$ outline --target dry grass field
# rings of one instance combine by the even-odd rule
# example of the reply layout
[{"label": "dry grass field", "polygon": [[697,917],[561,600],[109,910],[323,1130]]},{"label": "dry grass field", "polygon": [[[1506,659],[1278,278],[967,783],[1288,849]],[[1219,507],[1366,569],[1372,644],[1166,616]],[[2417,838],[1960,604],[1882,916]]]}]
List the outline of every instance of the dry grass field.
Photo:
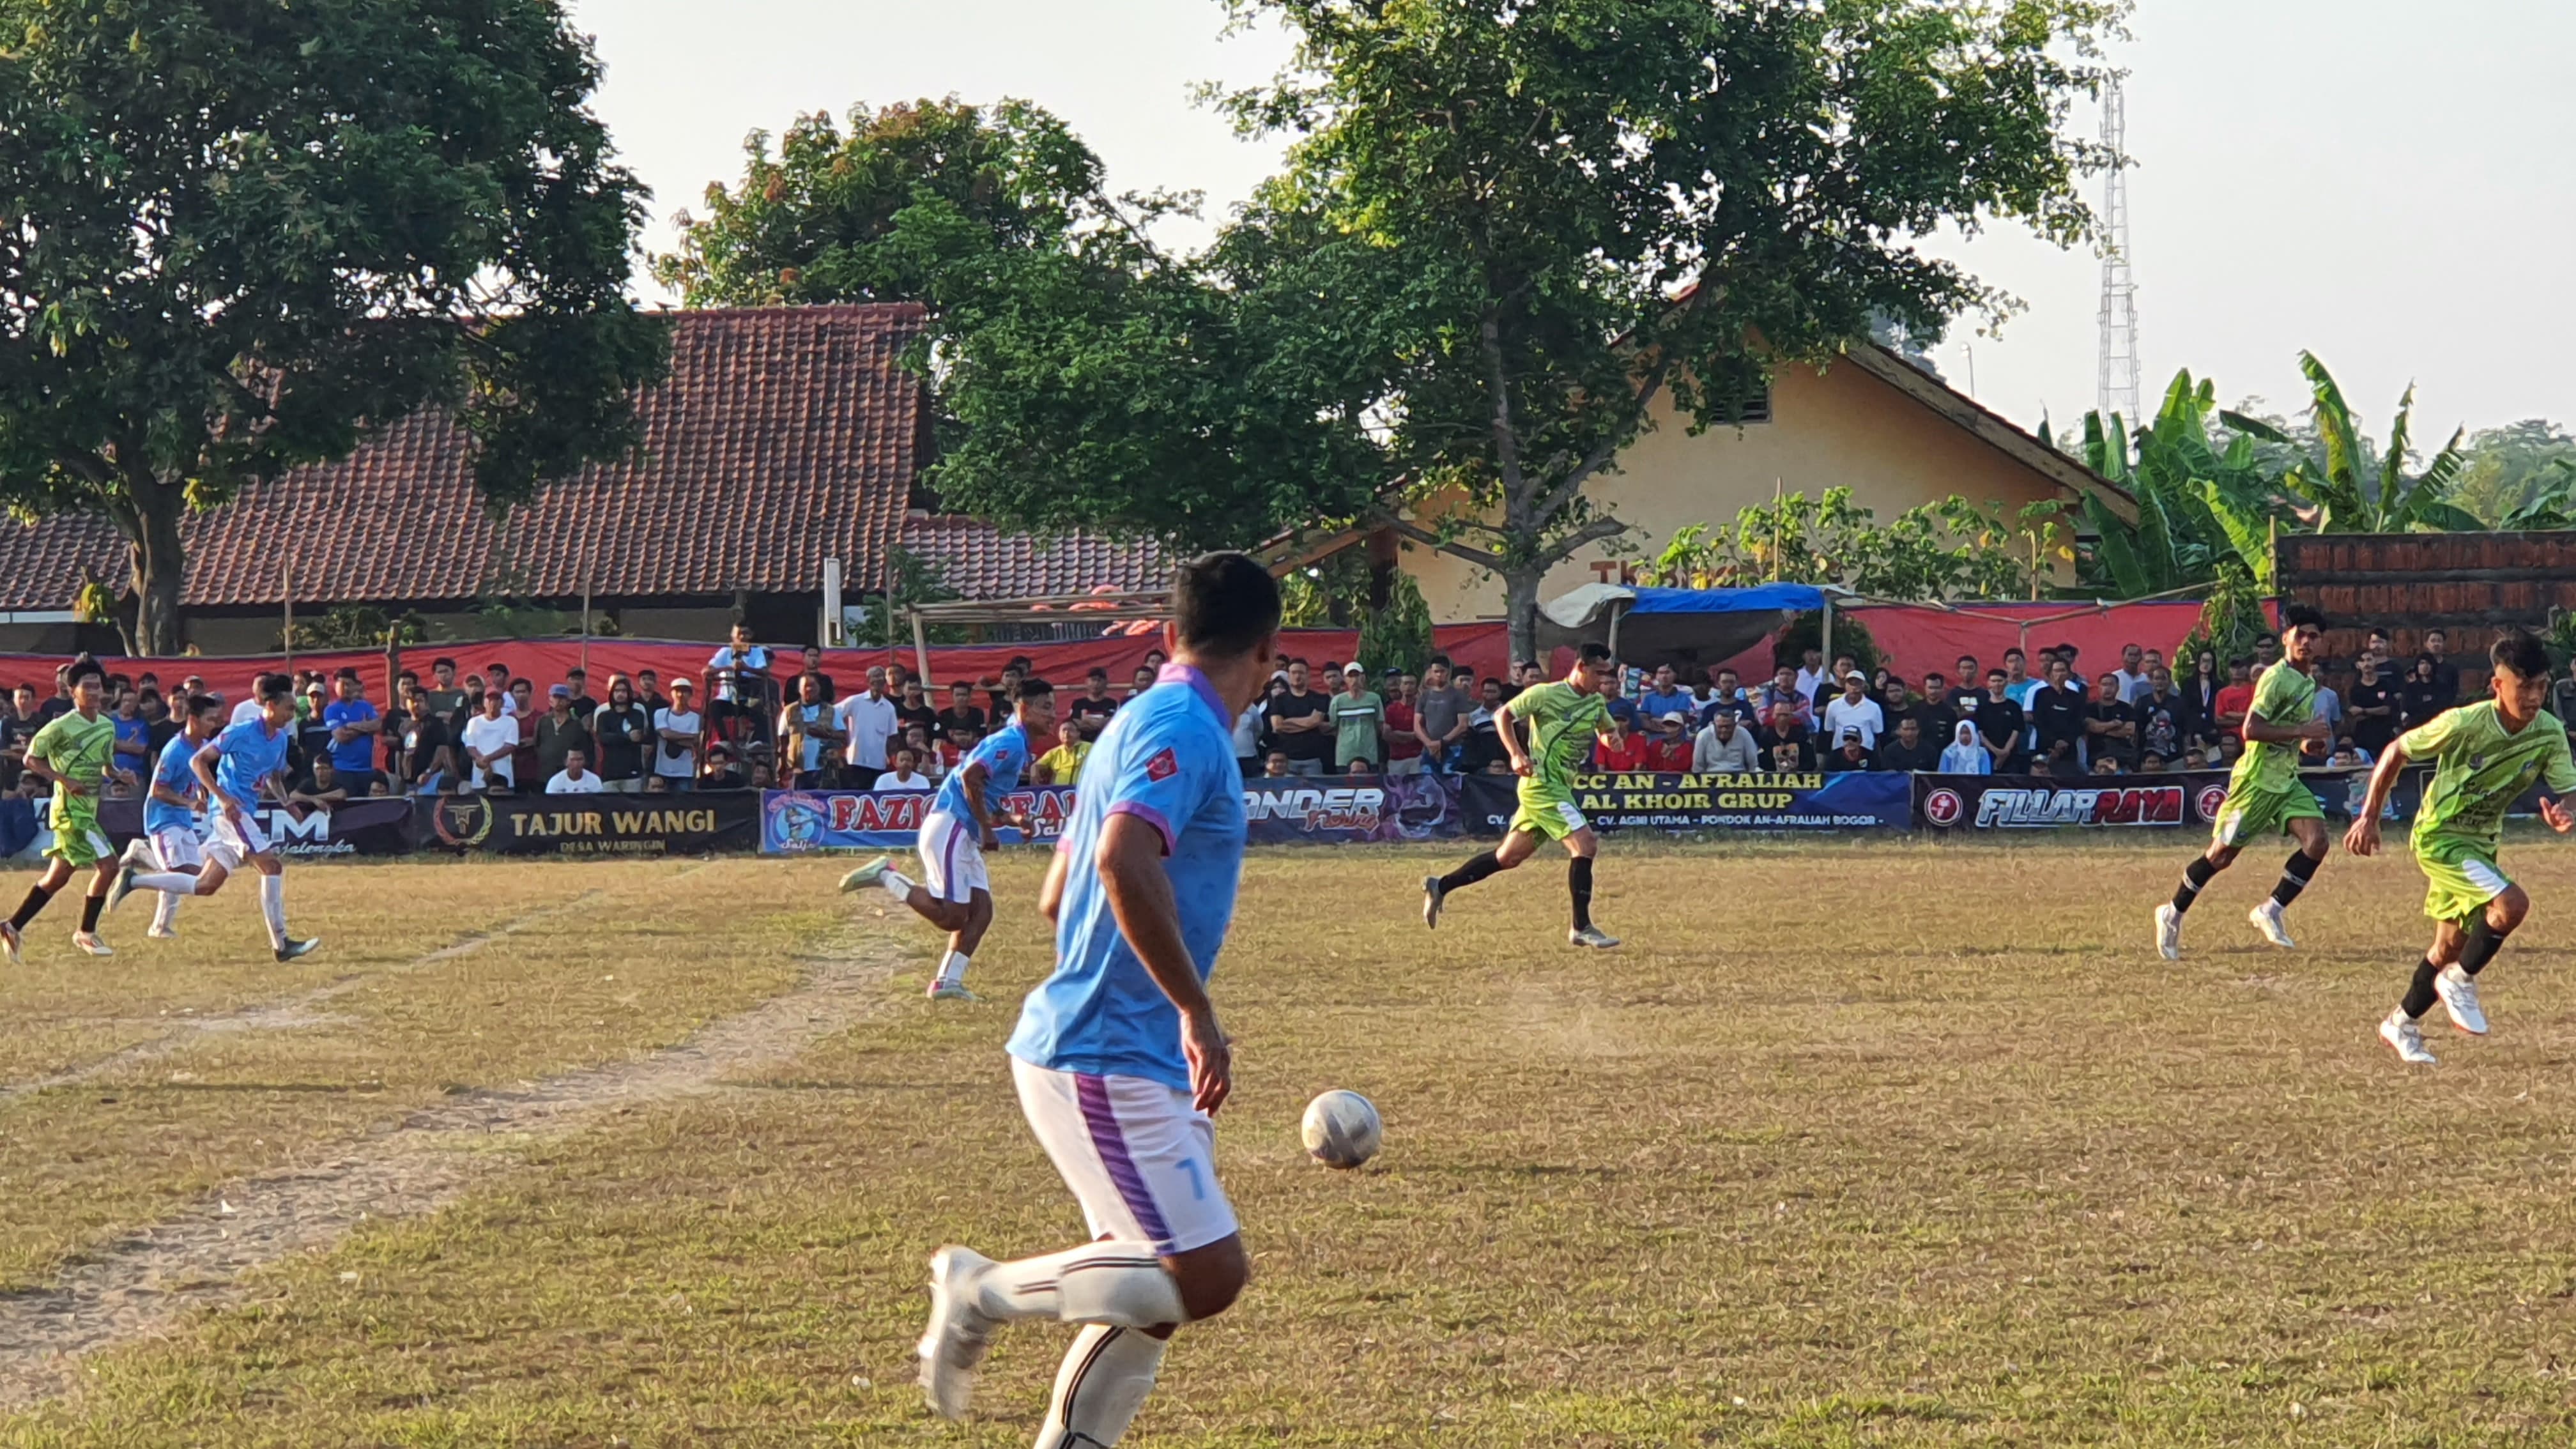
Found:
[{"label": "dry grass field", "polygon": [[[2539,910],[2487,979],[2493,1040],[2436,1039],[2441,1067],[2407,1072],[2371,1036],[2421,946],[2420,881],[2404,857],[2334,861],[2293,915],[2302,950],[2268,952],[2241,918],[2270,882],[2255,859],[2205,896],[2179,967],[2149,952],[2147,918],[2190,846],[2152,845],[1618,847],[1601,864],[1598,916],[1629,945],[1605,956],[1562,947],[1562,868],[1549,860],[1457,898],[1437,934],[1415,918],[1419,877],[1456,852],[1347,849],[1258,854],[1216,995],[1238,1048],[1239,1091],[1220,1119],[1220,1169],[1245,1223],[1257,1279],[1234,1314],[1183,1334],[1131,1442],[1162,1445],[2548,1445],[2576,1441],[2576,854],[2537,839],[2507,847]],[[909,1383],[924,1257],[943,1240],[1012,1255],[1070,1243],[1080,1219],[1019,1122],[999,1046],[1047,955],[1026,855],[997,871],[1004,917],[975,967],[985,1004],[934,1009],[919,997],[931,936],[829,889],[837,861],[348,866],[291,872],[290,908],[325,950],[287,968],[267,962],[248,897],[192,904],[183,944],[144,942],[141,903],[110,923],[114,961],[74,958],[50,917],[0,994],[1,1443],[45,1445],[1019,1445],[1029,1441],[1066,1332],[1021,1326],[999,1342],[971,1424],[931,1421]],[[1385,1155],[1350,1175],[1305,1163],[1294,1138],[1302,1102],[1329,1085],[1370,1094],[1389,1123]]]}]

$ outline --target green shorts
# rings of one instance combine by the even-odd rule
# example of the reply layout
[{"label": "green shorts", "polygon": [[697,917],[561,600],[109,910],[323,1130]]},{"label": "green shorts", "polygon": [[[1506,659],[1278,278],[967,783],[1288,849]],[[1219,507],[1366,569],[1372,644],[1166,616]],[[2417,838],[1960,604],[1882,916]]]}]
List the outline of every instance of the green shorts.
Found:
[{"label": "green shorts", "polygon": [[2285,791],[2255,790],[2229,791],[2213,822],[2213,842],[2223,846],[2243,846],[2263,836],[2287,832],[2290,822],[2301,819],[2324,819],[2323,811],[2312,791],[2301,785]]},{"label": "green shorts", "polygon": [[1589,827],[1589,822],[1571,798],[1559,790],[1533,790],[1525,788],[1520,792],[1518,806],[1507,827],[1507,834],[1532,830],[1551,841],[1560,841]]},{"label": "green shorts", "polygon": [[51,815],[52,841],[43,853],[77,868],[92,866],[103,860],[112,859],[117,853],[99,826],[94,805],[89,807],[74,806],[56,809]]},{"label": "green shorts", "polygon": [[2497,867],[2492,849],[2480,843],[2460,842],[2433,837],[2415,842],[2416,861],[2428,881],[2424,913],[2436,922],[2458,922],[2472,917],[2513,884]]}]

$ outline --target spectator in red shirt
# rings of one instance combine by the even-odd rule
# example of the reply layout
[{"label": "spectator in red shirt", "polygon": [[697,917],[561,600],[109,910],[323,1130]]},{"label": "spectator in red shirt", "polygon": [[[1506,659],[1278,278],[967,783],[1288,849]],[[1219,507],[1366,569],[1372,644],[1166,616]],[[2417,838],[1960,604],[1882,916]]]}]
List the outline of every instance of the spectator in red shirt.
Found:
[{"label": "spectator in red shirt", "polygon": [[2229,659],[2229,684],[2215,696],[2213,711],[2222,738],[2242,742],[2242,727],[2253,700],[2254,690],[2250,675],[2250,663],[2243,656]]},{"label": "spectator in red shirt", "polygon": [[1416,677],[1393,668],[1386,671],[1384,717],[1387,759],[1384,773],[1391,776],[1423,773],[1422,745],[1416,730]]},{"label": "spectator in red shirt", "polygon": [[1645,740],[1645,770],[1666,773],[1686,773],[1690,770],[1693,738],[1687,728],[1687,714],[1674,710],[1651,722],[1652,728],[1641,737]]},{"label": "spectator in red shirt", "polygon": [[1627,718],[1609,716],[1607,733],[1596,738],[1593,759],[1596,768],[1608,772],[1641,772],[1649,769],[1649,744],[1643,736],[1631,730]]}]

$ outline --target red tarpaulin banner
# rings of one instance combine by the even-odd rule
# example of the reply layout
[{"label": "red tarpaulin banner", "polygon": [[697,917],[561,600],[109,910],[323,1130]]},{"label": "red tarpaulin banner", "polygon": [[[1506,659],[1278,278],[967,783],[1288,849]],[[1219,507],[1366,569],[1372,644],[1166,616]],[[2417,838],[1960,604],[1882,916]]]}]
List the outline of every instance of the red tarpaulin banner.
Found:
[{"label": "red tarpaulin banner", "polygon": [[[1833,613],[1838,630],[1855,617],[1875,641],[1881,662],[1912,682],[1931,670],[1952,676],[1961,655],[1974,655],[1981,669],[1999,667],[2005,650],[2018,647],[2030,651],[2071,643],[2079,650],[2077,665],[2089,677],[2118,667],[2122,646],[2131,643],[2161,651],[2169,666],[2176,666],[2176,651],[2200,622],[2202,606],[2198,601],[2107,603],[2089,609],[2078,601],[1954,605],[1951,609],[1895,604],[1837,605]],[[1711,669],[1733,667],[1748,685],[1771,677],[1776,635]],[[1571,666],[1571,650],[1558,649],[1554,663],[1558,673]],[[2178,679],[2190,676],[2187,663],[2174,668]]]},{"label": "red tarpaulin banner", "polygon": [[[1122,690],[1148,650],[1160,646],[1158,631],[1066,642],[934,647],[930,650],[932,681],[942,687],[957,680],[991,681],[1013,657],[1028,656],[1040,674],[1061,688],[1078,689],[1089,668],[1103,667]],[[401,663],[428,681],[433,659],[452,657],[463,674],[480,674],[494,661],[535,681],[538,695],[583,661],[584,643],[576,637],[407,645]],[[593,637],[587,647],[591,694],[604,700],[609,675],[651,668],[665,681],[704,674],[716,644]],[[153,658],[102,655],[100,663],[112,673],[156,673],[166,693],[192,673],[230,701],[246,698],[255,675],[283,667],[281,655]],[[1508,654],[1505,625],[1487,622],[1436,627],[1435,648],[1482,674],[1501,670]],[[392,696],[382,649],[296,653],[293,666],[333,674],[343,667],[355,667],[373,700]],[[866,667],[894,662],[913,666],[914,650],[905,647],[826,650],[824,668],[845,693],[863,687]],[[1280,648],[1320,669],[1326,660],[1348,662],[1358,639],[1354,630],[1291,630],[1280,635]],[[53,693],[53,675],[65,656],[0,653],[0,687],[31,682],[41,697]],[[774,673],[784,680],[800,667],[796,646],[779,645]]]}]

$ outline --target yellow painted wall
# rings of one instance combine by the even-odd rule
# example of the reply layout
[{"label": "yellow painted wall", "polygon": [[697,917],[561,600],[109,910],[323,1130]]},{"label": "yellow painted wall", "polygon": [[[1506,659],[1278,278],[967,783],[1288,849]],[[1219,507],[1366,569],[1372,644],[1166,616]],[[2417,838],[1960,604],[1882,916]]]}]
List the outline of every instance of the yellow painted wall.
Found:
[{"label": "yellow painted wall", "polygon": [[[1771,500],[1777,483],[1815,498],[1831,487],[1849,486],[1855,502],[1887,520],[1909,508],[1956,494],[1980,503],[1998,499],[2009,508],[2061,495],[2055,484],[1856,366],[1840,362],[1821,374],[1811,367],[1785,367],[1774,380],[1771,422],[1714,428],[1694,438],[1664,400],[1653,409],[1656,426],[1620,456],[1620,471],[1593,479],[1586,494],[1634,529],[1622,539],[1596,543],[1551,571],[1540,594],[1544,600],[1596,579],[1591,560],[1651,556],[1681,527],[1695,523],[1731,528],[1740,507]],[[1439,623],[1497,617],[1504,611],[1501,580],[1459,558],[1409,544],[1402,558]]]}]

